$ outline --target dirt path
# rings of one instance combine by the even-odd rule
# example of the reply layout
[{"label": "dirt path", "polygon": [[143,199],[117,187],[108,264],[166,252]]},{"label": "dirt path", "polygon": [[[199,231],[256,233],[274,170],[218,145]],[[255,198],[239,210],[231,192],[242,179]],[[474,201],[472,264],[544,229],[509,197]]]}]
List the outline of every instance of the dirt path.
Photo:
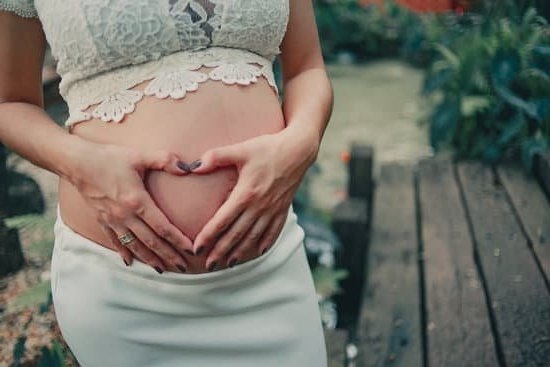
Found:
[{"label": "dirt path", "polygon": [[419,93],[422,80],[422,72],[398,61],[381,61],[362,66],[343,66],[337,65],[329,66],[329,71],[335,94],[335,99],[333,115],[325,135],[318,158],[321,172],[312,185],[312,195],[315,205],[326,210],[332,208],[342,196],[346,186],[346,168],[340,158],[341,152],[348,149],[352,140],[372,145],[375,150],[375,174],[380,163],[391,161],[415,161],[420,157],[430,155],[427,133],[416,122],[421,115],[420,106],[421,99]]}]

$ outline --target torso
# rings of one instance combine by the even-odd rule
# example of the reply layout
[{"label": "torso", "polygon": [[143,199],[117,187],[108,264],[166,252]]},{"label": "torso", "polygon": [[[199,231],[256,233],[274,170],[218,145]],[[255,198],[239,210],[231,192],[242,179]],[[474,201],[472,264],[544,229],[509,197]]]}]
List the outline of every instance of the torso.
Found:
[{"label": "torso", "polygon": [[[106,123],[96,119],[77,124],[72,128],[72,133],[96,142],[119,144],[141,149],[152,149],[169,150],[179,155],[182,160],[190,162],[200,157],[202,153],[211,148],[236,143],[255,136],[277,132],[284,128],[284,119],[277,96],[264,78],[259,78],[257,83],[247,86],[228,85],[215,81],[207,81],[196,91],[179,100],[145,97],[137,106],[134,112],[125,116],[121,123]],[[206,175],[175,176],[161,171],[152,171],[145,177],[145,185],[156,203],[167,216],[184,234],[193,239],[226,199],[237,181],[237,172],[231,166]],[[110,248],[109,242],[96,221],[92,210],[73,185],[60,179],[59,192],[60,209],[64,222],[77,232],[105,247]],[[205,272],[205,254],[188,258],[190,273]],[[250,251],[240,262],[257,257],[257,251]],[[133,89],[142,89],[144,85],[139,85]]]}]

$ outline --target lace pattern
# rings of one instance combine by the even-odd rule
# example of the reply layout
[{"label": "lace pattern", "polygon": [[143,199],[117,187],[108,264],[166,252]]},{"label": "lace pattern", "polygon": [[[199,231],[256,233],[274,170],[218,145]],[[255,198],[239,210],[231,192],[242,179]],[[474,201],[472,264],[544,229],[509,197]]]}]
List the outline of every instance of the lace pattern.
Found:
[{"label": "lace pattern", "polygon": [[[89,79],[71,83],[69,88],[61,82],[60,87],[62,94],[69,106],[69,118],[66,122],[67,128],[77,123],[95,118],[107,122],[121,122],[126,114],[133,112],[137,103],[145,96],[152,96],[163,99],[167,98],[180,99],[185,97],[188,92],[196,91],[200,84],[208,80],[220,81],[228,85],[249,85],[258,81],[258,77],[264,77],[277,94],[278,92],[272,69],[272,62],[260,56],[244,50],[221,48],[210,48],[205,50],[180,52],[168,56],[156,61],[117,70]],[[149,81],[143,91],[129,89],[145,81]],[[208,71],[197,71],[202,67],[212,68]],[[92,112],[87,111],[92,106]]]},{"label": "lace pattern", "polygon": [[27,18],[33,18],[38,16],[33,4],[33,0],[0,0],[0,10],[5,11],[12,12],[22,17]]},{"label": "lace pattern", "polygon": [[[66,125],[95,118],[105,121],[120,122],[145,95],[160,98],[184,98],[187,93],[195,91],[205,80],[218,80],[226,84],[247,85],[257,82],[263,76],[276,91],[272,65],[286,30],[289,12],[288,0],[37,0],[0,0],[0,10],[12,11],[22,16],[38,16],[53,54],[58,62],[57,71],[61,75],[60,92],[69,105],[70,117]],[[130,90],[133,86],[149,81],[144,91]],[[198,71],[203,66],[210,68],[208,72]]]}]

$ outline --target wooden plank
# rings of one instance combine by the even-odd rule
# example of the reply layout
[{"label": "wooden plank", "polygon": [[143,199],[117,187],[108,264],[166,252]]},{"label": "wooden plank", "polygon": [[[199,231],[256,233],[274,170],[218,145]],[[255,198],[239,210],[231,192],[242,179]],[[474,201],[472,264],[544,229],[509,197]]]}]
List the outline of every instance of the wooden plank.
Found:
[{"label": "wooden plank", "polygon": [[482,286],[473,258],[473,243],[455,179],[452,164],[449,159],[430,159],[420,162],[418,173],[418,187],[424,260],[425,300],[429,366],[498,366],[495,342],[492,336],[488,311]]},{"label": "wooden plank", "polygon": [[523,168],[519,166],[509,164],[498,168],[499,176],[507,191],[516,211],[518,214],[542,269],[545,275],[547,284],[550,280],[550,203],[539,185],[533,176],[528,176]]},{"label": "wooden plank", "polygon": [[348,270],[348,275],[340,284],[342,291],[334,297],[338,311],[338,328],[353,328],[357,323],[362,291],[364,286],[365,262],[368,242],[367,225],[368,220],[367,215],[367,205],[365,200],[356,198],[350,198],[336,205],[333,211],[332,218],[332,227],[342,243],[342,249],[336,253],[336,267]]},{"label": "wooden plank", "polygon": [[490,303],[499,343],[499,349],[506,366],[547,366],[550,359],[550,296],[527,242],[515,217],[504,188],[499,185],[492,170],[478,162],[465,162],[458,165],[458,171],[475,240],[476,252]]},{"label": "wooden plank", "polygon": [[372,178],[373,170],[373,147],[359,143],[352,143],[350,155],[350,160],[348,164],[349,175],[348,188],[348,197],[366,199],[368,204],[371,202],[373,186]]},{"label": "wooden plank", "polygon": [[358,335],[359,356],[357,366],[407,366],[416,367],[422,365],[422,356],[420,318],[420,301],[415,212],[412,167],[394,164],[382,165],[374,196],[373,221],[368,263],[369,275],[361,313]]},{"label": "wooden plank", "polygon": [[348,336],[347,330],[337,329],[332,330],[325,330],[325,340],[327,351],[328,363],[328,367],[345,367],[346,360],[346,356],[345,352]]}]

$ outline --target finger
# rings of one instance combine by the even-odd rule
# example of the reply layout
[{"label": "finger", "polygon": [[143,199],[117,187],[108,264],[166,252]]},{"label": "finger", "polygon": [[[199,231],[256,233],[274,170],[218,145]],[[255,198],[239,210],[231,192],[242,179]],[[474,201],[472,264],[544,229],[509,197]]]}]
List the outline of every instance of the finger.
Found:
[{"label": "finger", "polygon": [[[162,273],[166,269],[165,265],[159,257],[145,246],[137,237],[136,239],[129,243],[125,245],[120,244],[127,248],[134,254],[143,262],[149,265],[155,269],[158,273]],[[112,225],[111,227],[116,234],[117,240],[123,235],[129,233],[133,233],[127,228]]]},{"label": "finger", "polygon": [[247,210],[240,215],[215,243],[207,257],[205,264],[207,269],[212,272],[216,265],[221,263],[221,262],[232,249],[236,246],[240,246],[242,240],[252,227],[257,218],[257,214],[251,210]]},{"label": "finger", "polygon": [[228,254],[227,259],[228,257],[227,265],[231,267],[241,260],[242,256],[240,255],[247,252],[251,248],[258,248],[260,241],[271,222],[271,217],[266,216],[262,216],[254,222],[252,226],[244,237],[243,237],[238,245],[234,246],[230,253]]},{"label": "finger", "polygon": [[280,234],[283,228],[286,221],[287,216],[287,212],[284,212],[276,217],[270,224],[264,233],[260,241],[258,248],[258,252],[260,255],[265,253],[273,245]]},{"label": "finger", "polygon": [[139,219],[136,218],[131,220],[127,223],[129,230],[133,232],[140,242],[159,257],[165,265],[170,266],[171,270],[185,272],[187,271],[187,263],[184,257],[179,253],[167,242],[157,236],[155,232]]},{"label": "finger", "polygon": [[190,167],[186,163],[182,162],[176,154],[168,151],[158,150],[143,152],[138,162],[141,167],[145,167],[149,169],[158,170],[162,170],[169,173],[176,175],[184,175],[190,172],[186,167]]},{"label": "finger", "polygon": [[200,160],[196,161],[197,167],[193,169],[193,173],[198,173],[200,174],[209,173],[221,167],[234,166],[240,167],[246,157],[246,151],[243,143],[230,145],[216,148],[207,151],[201,156]]},{"label": "finger", "polygon": [[109,242],[117,251],[121,256],[126,266],[131,265],[134,257],[132,252],[127,248],[121,244],[117,236],[114,231],[104,224],[100,222],[100,227],[109,240]]},{"label": "finger", "polygon": [[193,244],[191,240],[186,236],[175,226],[169,221],[165,215],[156,205],[150,196],[147,196],[144,200],[143,209],[138,212],[139,217],[156,233],[156,235],[172,245],[180,254],[192,254]]},{"label": "finger", "polygon": [[198,254],[202,253],[204,249],[209,248],[217,239],[221,237],[226,230],[233,224],[244,210],[246,203],[241,197],[241,189],[239,189],[239,184],[237,184],[227,199],[203,228],[196,237],[194,243],[194,253]]}]

